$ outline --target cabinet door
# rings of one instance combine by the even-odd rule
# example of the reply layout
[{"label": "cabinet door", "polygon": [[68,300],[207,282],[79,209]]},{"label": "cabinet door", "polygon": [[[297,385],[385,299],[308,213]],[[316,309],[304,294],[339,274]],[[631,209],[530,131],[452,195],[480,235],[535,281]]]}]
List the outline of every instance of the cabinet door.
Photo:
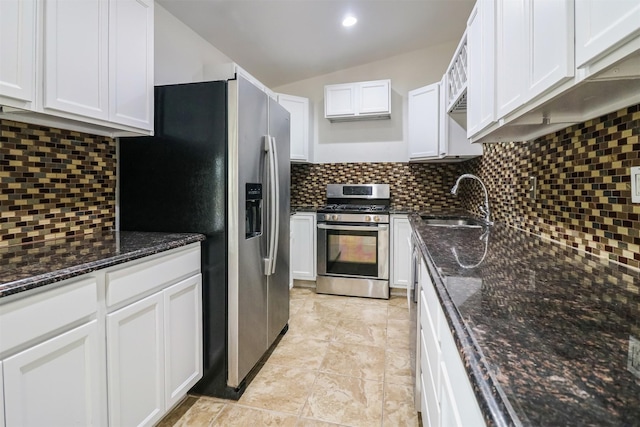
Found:
[{"label": "cabinet door", "polygon": [[299,213],[291,216],[291,229],[293,236],[293,245],[291,249],[291,270],[294,279],[303,280],[316,280],[316,224],[315,213]]},{"label": "cabinet door", "polygon": [[390,284],[394,287],[405,288],[409,286],[411,273],[411,258],[410,249],[407,242],[411,234],[411,229],[409,221],[405,215],[399,216],[394,215],[391,219],[391,239],[392,243],[391,252],[391,267],[392,265],[391,275],[392,279]]},{"label": "cabinet door", "polygon": [[535,97],[574,76],[574,2],[570,0],[525,0],[528,33],[526,50],[528,57],[525,62],[528,68],[525,102]]},{"label": "cabinet door", "polygon": [[495,121],[495,6],[493,0],[478,0],[469,18],[467,32],[468,54],[467,124],[467,137],[472,137],[477,134]]},{"label": "cabinet door", "polygon": [[470,381],[467,371],[463,362],[443,311],[439,311],[440,322],[441,358],[441,395],[442,425],[456,425],[468,427],[485,426],[484,419]]},{"label": "cabinet door", "polygon": [[149,130],[153,130],[153,98],[154,84],[153,43],[154,5],[153,0],[120,0],[110,2],[109,13],[109,121]]},{"label": "cabinet door", "polygon": [[35,346],[4,360],[3,365],[4,380],[5,418],[7,426],[69,426],[76,425],[91,426],[104,425],[106,421],[99,418],[103,412],[100,408],[106,400],[102,388],[105,369],[99,362],[98,337],[97,321],[95,320]]},{"label": "cabinet door", "polygon": [[390,85],[388,80],[378,81],[364,82],[359,85],[359,97],[358,114],[371,114],[390,113]]},{"label": "cabinet door", "polygon": [[[453,427],[464,427],[460,419],[460,414],[456,402],[455,394],[450,381],[447,367],[443,361],[440,366],[441,370],[441,382],[442,386],[441,391],[441,418],[442,426]],[[470,424],[468,427],[472,427]]]},{"label": "cabinet door", "polygon": [[356,86],[352,84],[341,84],[335,85],[325,86],[325,117],[336,116],[343,116],[356,115]]},{"label": "cabinet door", "polygon": [[524,103],[525,80],[527,75],[528,64],[524,61],[527,57],[526,51],[528,47],[526,41],[527,29],[525,25],[525,0],[499,0],[496,4],[496,118],[502,118]]},{"label": "cabinet door", "polygon": [[108,116],[108,8],[109,4],[107,0],[47,0],[44,4],[44,25],[45,29],[44,46],[44,108],[106,120]]},{"label": "cabinet door", "polygon": [[[35,35],[36,31],[35,24],[36,17],[35,0],[1,0],[0,5],[0,96],[5,96],[17,101],[32,102],[34,97],[35,77],[35,57],[36,53],[35,42]],[[19,107],[24,105],[15,103],[10,100],[4,104],[10,103],[14,106]]]},{"label": "cabinet door", "polygon": [[611,49],[640,33],[640,2],[636,0],[580,0],[575,2],[575,24],[576,66],[581,67],[605,54],[607,50]]},{"label": "cabinet door", "polygon": [[412,159],[429,158],[438,157],[439,153],[440,98],[439,94],[440,86],[439,82],[408,92],[408,124],[409,158]]},{"label": "cabinet door", "polygon": [[306,98],[288,95],[278,94],[278,101],[290,114],[290,159],[293,161],[301,161],[305,162],[309,161],[309,100]]},{"label": "cabinet door", "polygon": [[177,284],[163,291],[165,311],[164,325],[165,335],[165,372],[166,408],[171,407],[185,396],[188,391],[203,375],[202,330],[202,296],[201,275],[196,275]]},{"label": "cabinet door", "polygon": [[163,294],[160,292],[139,301],[107,315],[107,352],[109,421],[112,426],[133,426],[152,425],[160,419],[164,411],[164,342],[163,319]]}]

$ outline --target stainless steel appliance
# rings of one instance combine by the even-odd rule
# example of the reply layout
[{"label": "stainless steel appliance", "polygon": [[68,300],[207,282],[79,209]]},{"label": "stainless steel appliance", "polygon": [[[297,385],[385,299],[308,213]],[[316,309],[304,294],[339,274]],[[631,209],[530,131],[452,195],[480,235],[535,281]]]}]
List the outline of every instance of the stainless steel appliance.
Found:
[{"label": "stainless steel appliance", "polygon": [[122,230],[200,232],[208,237],[202,244],[204,359],[204,378],[193,388],[196,393],[238,399],[260,365],[259,361],[281,334],[286,331],[289,315],[289,208],[290,202],[289,113],[275,101],[248,81],[239,77],[235,80],[161,86],[155,89],[155,137],[120,139],[119,156],[120,190],[120,222]]},{"label": "stainless steel appliance", "polygon": [[390,192],[388,184],[328,184],[327,189],[327,205],[317,211],[317,273],[316,292],[321,293],[389,299],[389,212]]}]

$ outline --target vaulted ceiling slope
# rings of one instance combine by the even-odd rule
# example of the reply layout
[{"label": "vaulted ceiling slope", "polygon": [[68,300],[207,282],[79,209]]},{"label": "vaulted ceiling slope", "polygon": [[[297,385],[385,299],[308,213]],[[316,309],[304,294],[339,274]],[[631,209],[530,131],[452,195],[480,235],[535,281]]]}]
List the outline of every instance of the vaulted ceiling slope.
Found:
[{"label": "vaulted ceiling slope", "polygon": [[[270,87],[274,87],[387,58],[404,53],[460,39],[475,0],[156,0],[159,4],[222,52]],[[351,28],[342,27],[341,22],[346,14],[354,14],[359,22]]]}]

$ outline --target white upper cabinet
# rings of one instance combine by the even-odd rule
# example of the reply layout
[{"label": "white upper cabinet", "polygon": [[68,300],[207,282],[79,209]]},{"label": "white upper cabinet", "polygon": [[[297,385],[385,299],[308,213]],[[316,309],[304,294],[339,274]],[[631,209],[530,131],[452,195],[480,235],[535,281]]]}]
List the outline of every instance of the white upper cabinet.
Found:
[{"label": "white upper cabinet", "polygon": [[51,109],[104,120],[108,119],[108,100],[109,80],[108,76],[109,4],[106,0],[49,0],[44,3],[44,92],[43,106],[45,110]]},{"label": "white upper cabinet", "polygon": [[381,80],[377,81],[363,82],[358,85],[359,93],[358,102],[358,113],[361,115],[374,114],[372,115],[386,114],[390,114],[391,107],[390,102],[390,80]]},{"label": "white upper cabinet", "polygon": [[461,124],[461,115],[457,113],[448,114],[445,109],[445,105],[447,105],[447,95],[442,88],[448,87],[449,74],[445,74],[440,84],[441,88],[440,93],[439,156],[439,160],[450,162],[455,161],[461,161],[484,154],[482,144],[477,144],[471,143],[467,136],[466,130],[464,126],[464,120]]},{"label": "white upper cabinet", "polygon": [[468,58],[467,117],[467,136],[471,137],[477,134],[495,121],[495,4],[493,0],[478,0],[472,12],[468,22],[467,31]]},{"label": "white upper cabinet", "polygon": [[335,85],[325,86],[325,117],[356,116],[356,84],[339,84]]},{"label": "white upper cabinet", "polygon": [[525,103],[570,78],[574,76],[573,51],[573,1],[567,0],[497,0],[496,8],[496,118],[501,119]]},{"label": "white upper cabinet", "polygon": [[526,45],[524,50],[528,56],[525,61],[528,71],[526,75],[525,99],[529,101],[561,83],[574,77],[574,0],[525,0],[525,26],[527,30],[525,39]]},{"label": "white upper cabinet", "polygon": [[460,161],[483,154],[482,144],[471,144],[467,138],[465,128],[446,112],[446,107],[448,103],[448,96],[445,89],[448,84],[448,77],[445,73],[441,82],[430,85],[408,92],[408,126],[409,160],[418,161]]},{"label": "white upper cabinet", "polygon": [[391,110],[391,89],[390,80],[380,80],[376,81],[359,82],[345,84],[329,85],[325,85],[325,117],[331,121],[343,121],[373,119],[386,119],[390,118]]},{"label": "white upper cabinet", "polygon": [[0,113],[0,118],[109,136],[151,134],[153,130],[154,55],[154,0],[1,0],[0,5],[0,104],[19,109],[6,109]]},{"label": "white upper cabinet", "polygon": [[446,111],[452,113],[463,113],[466,117],[467,101],[468,58],[468,53],[467,36],[465,31],[448,68],[446,74],[446,86],[444,86]]},{"label": "white upper cabinet", "polygon": [[526,0],[497,0],[496,6],[496,114],[499,119],[524,103],[524,82],[527,66],[525,62],[526,54],[525,50],[527,46],[526,41],[525,14]]},{"label": "white upper cabinet", "polygon": [[436,83],[413,90],[408,93],[408,126],[409,160],[415,160],[435,157],[439,157],[440,115],[440,83]]},{"label": "white upper cabinet", "polygon": [[311,116],[308,98],[301,97],[283,94],[277,94],[278,101],[290,114],[290,159],[294,162],[308,162],[311,160],[310,151],[311,132],[310,131]]},{"label": "white upper cabinet", "polygon": [[636,36],[640,35],[640,1],[636,0],[577,0],[575,4],[575,34],[576,50],[575,54],[577,67],[582,67],[608,53],[610,49],[618,47]]},{"label": "white upper cabinet", "polygon": [[153,107],[154,75],[153,71],[154,9],[154,1],[134,0],[119,0],[110,3],[109,18],[109,78],[110,98],[109,117],[110,121],[144,129],[153,129]]},{"label": "white upper cabinet", "polygon": [[0,104],[21,108],[29,107],[34,100],[35,76],[35,59],[36,55],[35,34],[36,13],[35,0],[1,0],[0,5]]}]

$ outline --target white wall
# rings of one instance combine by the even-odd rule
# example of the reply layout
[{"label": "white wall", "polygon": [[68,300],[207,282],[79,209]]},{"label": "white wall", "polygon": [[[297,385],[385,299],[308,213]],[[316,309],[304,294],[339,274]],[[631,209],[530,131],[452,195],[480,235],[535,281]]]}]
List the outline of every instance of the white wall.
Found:
[{"label": "white wall", "polygon": [[216,64],[232,62],[230,58],[225,55],[162,7],[156,2],[155,7],[155,34],[154,38],[155,48],[155,85],[193,82],[211,79],[210,71]]},{"label": "white wall", "polygon": [[[458,42],[453,42],[392,57],[387,59],[277,87],[272,89],[277,92],[309,98],[313,107],[314,123],[314,140],[312,150],[314,163],[354,162],[408,162],[407,123],[407,91],[440,81],[453,55]],[[391,78],[392,94],[392,118],[388,120],[330,123],[324,116],[324,85],[383,79]]]}]

